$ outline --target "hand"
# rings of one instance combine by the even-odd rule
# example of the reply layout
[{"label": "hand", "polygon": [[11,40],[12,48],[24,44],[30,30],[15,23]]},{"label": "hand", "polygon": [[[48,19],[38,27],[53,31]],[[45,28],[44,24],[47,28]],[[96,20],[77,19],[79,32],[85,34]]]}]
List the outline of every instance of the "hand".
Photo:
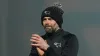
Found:
[{"label": "hand", "polygon": [[[37,47],[36,49],[37,49],[39,56],[43,56],[44,55],[44,51]],[[45,42],[47,43],[46,39]]]},{"label": "hand", "polygon": [[39,48],[44,51],[46,51],[49,46],[42,37],[37,34],[32,34],[32,36],[30,40],[32,42],[31,45],[32,46],[38,47]]},{"label": "hand", "polygon": [[36,49],[37,49],[39,56],[43,56],[44,55],[44,51],[37,47]]}]

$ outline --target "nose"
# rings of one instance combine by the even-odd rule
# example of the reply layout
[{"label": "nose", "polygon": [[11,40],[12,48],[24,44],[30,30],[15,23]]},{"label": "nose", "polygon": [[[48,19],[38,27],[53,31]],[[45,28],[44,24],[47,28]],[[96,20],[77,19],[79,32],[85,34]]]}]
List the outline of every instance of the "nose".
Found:
[{"label": "nose", "polygon": [[49,24],[50,22],[51,21],[47,19],[44,21],[45,24]]}]

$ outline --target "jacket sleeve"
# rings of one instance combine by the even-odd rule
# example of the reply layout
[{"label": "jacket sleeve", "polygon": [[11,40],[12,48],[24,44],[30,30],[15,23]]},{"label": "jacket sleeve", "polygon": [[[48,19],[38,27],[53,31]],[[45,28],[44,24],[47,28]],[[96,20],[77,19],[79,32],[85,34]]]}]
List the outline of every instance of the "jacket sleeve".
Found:
[{"label": "jacket sleeve", "polygon": [[32,46],[31,51],[29,55],[30,56],[39,56],[37,51],[36,48],[37,47],[33,47]]},{"label": "jacket sleeve", "polygon": [[[66,37],[70,38],[66,41],[65,40],[65,45],[63,47],[61,51],[61,55],[56,54],[52,48],[50,46],[45,53],[45,56],[77,56],[78,50],[78,41],[75,35],[71,34],[71,35],[65,37],[68,38]],[[52,54],[51,55],[51,53],[52,53]]]}]

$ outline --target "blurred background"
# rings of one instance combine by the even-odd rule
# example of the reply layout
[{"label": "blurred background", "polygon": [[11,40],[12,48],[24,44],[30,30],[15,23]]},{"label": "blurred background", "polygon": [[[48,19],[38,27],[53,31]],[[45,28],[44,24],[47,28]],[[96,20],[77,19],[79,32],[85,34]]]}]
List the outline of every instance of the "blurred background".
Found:
[{"label": "blurred background", "polygon": [[100,0],[0,0],[0,56],[28,56],[30,52],[31,48],[30,43],[29,39],[30,40],[32,34],[35,33],[40,34],[38,35],[43,35],[45,33],[43,28],[41,24],[41,20],[40,19],[41,13],[43,10],[45,8],[51,5],[55,2],[59,2],[61,3],[63,7],[62,7],[64,11],[63,19],[64,21],[63,25],[63,29],[72,33],[76,35],[78,39],[79,43],[79,47],[78,56],[100,56],[100,43],[99,45],[100,39]]}]

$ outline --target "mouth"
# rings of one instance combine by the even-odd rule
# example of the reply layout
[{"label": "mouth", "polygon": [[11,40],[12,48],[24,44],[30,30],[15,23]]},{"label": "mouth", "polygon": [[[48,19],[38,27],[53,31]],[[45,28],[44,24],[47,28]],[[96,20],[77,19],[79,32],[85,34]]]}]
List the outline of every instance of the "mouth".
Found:
[{"label": "mouth", "polygon": [[43,26],[46,28],[50,28],[52,26],[47,25]]},{"label": "mouth", "polygon": [[46,26],[48,27],[44,27],[47,28],[52,28],[50,26]]}]

